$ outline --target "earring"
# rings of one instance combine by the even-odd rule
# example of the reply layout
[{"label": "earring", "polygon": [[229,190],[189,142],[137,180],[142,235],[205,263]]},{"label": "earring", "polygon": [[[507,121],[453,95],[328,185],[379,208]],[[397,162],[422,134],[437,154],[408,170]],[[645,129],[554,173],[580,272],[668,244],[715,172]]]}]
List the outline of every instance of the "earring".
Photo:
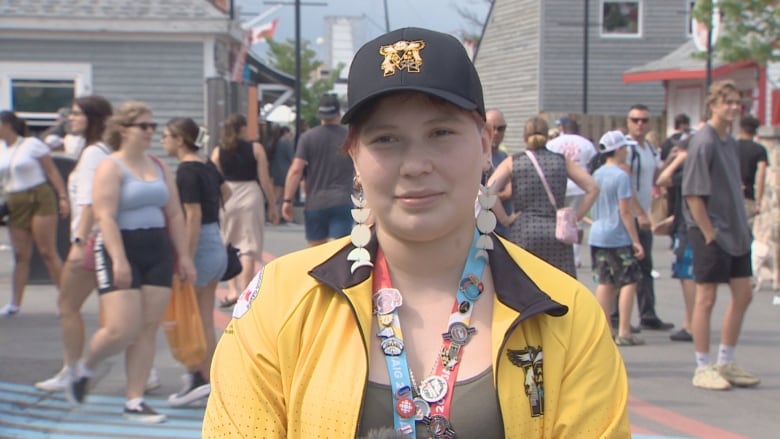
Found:
[{"label": "earring", "polygon": [[488,255],[487,250],[494,250],[493,241],[490,235],[495,229],[497,222],[495,214],[490,210],[497,201],[497,195],[489,193],[492,187],[480,186],[478,201],[481,208],[476,220],[477,228],[481,234],[477,241],[476,246],[478,250],[476,256],[488,260]]},{"label": "earring", "polygon": [[361,184],[357,175],[353,182],[356,193],[351,196],[352,201],[356,208],[352,209],[351,212],[355,224],[351,232],[351,241],[355,248],[348,253],[347,261],[354,261],[351,267],[351,273],[354,273],[359,267],[364,266],[373,267],[369,251],[364,247],[369,243],[371,236],[370,227],[366,224],[370,216],[371,211],[366,206],[366,202]]}]

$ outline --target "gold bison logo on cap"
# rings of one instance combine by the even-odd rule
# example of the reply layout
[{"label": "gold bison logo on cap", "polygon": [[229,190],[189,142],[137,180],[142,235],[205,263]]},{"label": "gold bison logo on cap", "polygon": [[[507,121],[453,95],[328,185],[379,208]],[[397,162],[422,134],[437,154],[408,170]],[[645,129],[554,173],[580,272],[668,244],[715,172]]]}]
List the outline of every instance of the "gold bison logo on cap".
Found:
[{"label": "gold bison logo on cap", "polygon": [[423,40],[409,41],[402,40],[389,45],[381,46],[378,52],[385,58],[381,65],[385,77],[393,75],[398,71],[406,70],[411,73],[419,73],[423,62],[420,52],[426,45]]}]

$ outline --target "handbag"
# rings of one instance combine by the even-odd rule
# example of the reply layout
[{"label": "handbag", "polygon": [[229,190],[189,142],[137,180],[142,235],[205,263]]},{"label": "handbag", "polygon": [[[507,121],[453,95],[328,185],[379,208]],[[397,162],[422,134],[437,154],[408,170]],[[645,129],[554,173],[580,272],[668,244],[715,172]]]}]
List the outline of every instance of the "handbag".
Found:
[{"label": "handbag", "polygon": [[226,281],[232,279],[242,272],[242,266],[239,255],[239,249],[229,243],[226,244],[227,260],[227,267],[221,279],[222,281]]},{"label": "handbag", "polygon": [[577,227],[577,219],[574,211],[570,206],[558,208],[554,197],[545,176],[534,155],[526,149],[525,153],[531,161],[545,188],[549,200],[556,212],[556,219],[555,236],[557,240],[565,244],[573,244],[579,242],[579,233]]},{"label": "handbag", "polygon": [[190,369],[200,366],[206,358],[206,342],[195,291],[191,283],[181,281],[178,276],[174,276],[170,300],[161,323],[173,357]]}]

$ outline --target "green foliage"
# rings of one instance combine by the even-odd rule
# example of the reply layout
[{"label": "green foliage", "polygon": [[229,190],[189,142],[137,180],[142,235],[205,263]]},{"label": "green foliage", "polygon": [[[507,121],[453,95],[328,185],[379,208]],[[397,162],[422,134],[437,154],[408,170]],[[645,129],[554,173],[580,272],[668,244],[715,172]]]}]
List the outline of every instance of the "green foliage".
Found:
[{"label": "green foliage", "polygon": [[[339,65],[327,78],[312,79],[323,63],[316,58],[316,51],[312,48],[310,40],[301,40],[301,51],[301,119],[307,121],[311,127],[319,124],[317,109],[320,97],[333,89],[334,80],[340,76],[343,65]],[[267,40],[268,48],[267,53],[269,64],[275,68],[295,77],[295,40],[290,38],[283,42],[278,42],[272,39]]]},{"label": "green foliage", "polygon": [[[731,62],[746,60],[752,60],[764,65],[768,62],[775,61],[780,61],[780,10],[777,6],[780,1],[776,0],[718,0],[716,3],[721,15],[721,24],[717,41],[714,50],[718,57],[724,61]],[[698,0],[692,15],[700,22],[708,23],[713,9],[711,0]]]}]

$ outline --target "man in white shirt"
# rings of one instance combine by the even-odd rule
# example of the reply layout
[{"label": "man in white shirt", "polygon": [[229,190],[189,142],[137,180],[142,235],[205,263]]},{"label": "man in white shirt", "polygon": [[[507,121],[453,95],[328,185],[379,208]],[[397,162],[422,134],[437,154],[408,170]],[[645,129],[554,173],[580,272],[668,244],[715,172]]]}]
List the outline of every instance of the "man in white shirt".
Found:
[{"label": "man in white shirt", "polygon": [[[568,117],[564,117],[556,121],[562,134],[547,143],[547,148],[551,151],[562,154],[587,172],[587,165],[597,152],[592,142],[579,134],[579,126],[576,121]],[[581,203],[585,193],[574,181],[568,178],[567,183],[565,202],[566,206],[570,206],[576,211]],[[575,243],[574,248],[575,262],[578,268],[581,266],[580,249],[580,243]],[[584,225],[581,220],[578,224],[579,231],[582,231]]]}]

